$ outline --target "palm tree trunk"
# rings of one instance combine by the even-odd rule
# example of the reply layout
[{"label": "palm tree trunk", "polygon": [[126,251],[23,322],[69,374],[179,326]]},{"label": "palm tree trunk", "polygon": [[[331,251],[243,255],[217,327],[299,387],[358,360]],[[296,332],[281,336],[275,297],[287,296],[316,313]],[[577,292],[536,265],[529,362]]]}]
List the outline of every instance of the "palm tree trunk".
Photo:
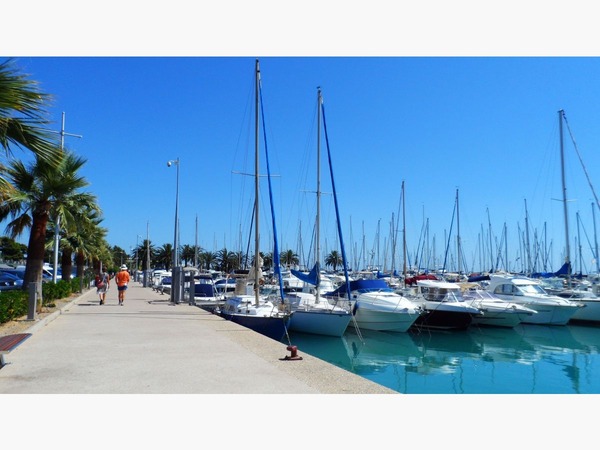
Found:
[{"label": "palm tree trunk", "polygon": [[63,248],[61,258],[62,280],[70,281],[72,272],[72,250],[68,248]]},{"label": "palm tree trunk", "polygon": [[[23,283],[23,290],[28,290],[29,283],[41,283],[45,252],[46,230],[49,216],[47,212],[41,212],[37,211],[32,214],[32,224],[27,253],[28,253]],[[37,309],[40,314],[41,308],[43,303],[43,299],[40,292]]]},{"label": "palm tree trunk", "polygon": [[81,279],[83,279],[84,275],[84,271],[85,257],[84,253],[82,251],[78,251],[76,255],[75,259],[77,270],[77,276]]}]

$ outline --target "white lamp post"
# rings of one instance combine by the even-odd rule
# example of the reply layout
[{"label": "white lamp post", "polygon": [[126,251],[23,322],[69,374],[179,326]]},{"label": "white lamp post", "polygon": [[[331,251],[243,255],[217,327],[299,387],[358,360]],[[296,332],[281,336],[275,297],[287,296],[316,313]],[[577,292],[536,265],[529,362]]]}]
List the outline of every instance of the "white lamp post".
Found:
[{"label": "white lamp post", "polygon": [[[57,281],[58,259],[59,245],[60,223],[60,217],[57,212],[56,219],[55,228],[53,262],[53,282],[56,283]],[[61,137],[60,149],[63,150],[64,146],[64,136],[66,135],[81,138],[83,136],[64,132],[65,124],[65,114],[63,111],[62,116],[62,122],[61,129],[60,133]]]}]

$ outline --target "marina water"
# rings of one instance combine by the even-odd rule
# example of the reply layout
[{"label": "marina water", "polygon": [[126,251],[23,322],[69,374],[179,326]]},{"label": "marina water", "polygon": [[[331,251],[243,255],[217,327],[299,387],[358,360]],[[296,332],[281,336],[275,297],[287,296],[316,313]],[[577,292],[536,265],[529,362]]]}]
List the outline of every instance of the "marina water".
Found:
[{"label": "marina water", "polygon": [[600,325],[583,325],[551,326],[522,324],[513,329],[472,326],[464,331],[411,331],[404,333],[361,331],[359,336],[351,323],[341,338],[294,333],[290,333],[290,342],[297,347],[298,355],[309,354],[398,392],[408,394],[600,394]]}]

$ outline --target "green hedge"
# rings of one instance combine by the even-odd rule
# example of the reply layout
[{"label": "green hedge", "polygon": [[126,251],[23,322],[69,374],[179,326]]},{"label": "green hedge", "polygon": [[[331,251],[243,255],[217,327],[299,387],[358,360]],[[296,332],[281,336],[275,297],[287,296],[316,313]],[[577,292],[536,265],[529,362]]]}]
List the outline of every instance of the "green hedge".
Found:
[{"label": "green hedge", "polygon": [[20,290],[14,290],[12,291],[8,291],[0,292],[0,323],[4,323],[27,314],[28,310],[28,293]]},{"label": "green hedge", "polygon": [[[29,295],[27,291],[16,290],[14,291],[8,291],[0,292],[0,324],[16,319],[28,313],[28,307]],[[53,307],[55,301],[61,299],[70,297],[74,293],[81,292],[81,283],[80,278],[76,277],[69,281],[59,280],[55,283],[51,282],[42,283],[42,306],[46,306]],[[91,280],[90,276],[85,276],[83,285],[85,290],[90,286]]]}]

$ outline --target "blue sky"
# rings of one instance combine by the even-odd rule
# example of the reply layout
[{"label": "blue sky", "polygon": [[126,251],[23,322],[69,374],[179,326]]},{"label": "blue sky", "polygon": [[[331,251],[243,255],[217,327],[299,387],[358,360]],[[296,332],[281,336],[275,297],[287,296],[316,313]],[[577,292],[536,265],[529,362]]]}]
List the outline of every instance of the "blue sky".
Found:
[{"label": "blue sky", "polygon": [[[527,27],[511,27],[512,40],[495,33],[503,24],[488,22],[488,35],[463,17],[449,25],[435,17],[424,29],[405,22],[401,31],[373,25],[352,31],[338,16],[326,30],[326,40],[292,37],[297,23],[289,22],[287,31],[278,24],[252,38],[250,23],[240,27],[243,38],[228,41],[215,38],[239,24],[238,19],[220,29],[217,22],[196,30],[198,45],[182,39],[189,19],[179,16],[181,24],[169,24],[160,46],[148,23],[135,23],[127,32],[120,26],[104,41],[93,31],[102,26],[102,11],[95,20],[68,25],[31,44],[21,44],[4,55],[14,57],[19,67],[55,98],[50,111],[58,131],[64,111],[67,131],[84,138],[66,137],[65,145],[89,159],[82,171],[103,210],[109,243],[129,250],[148,236],[156,246],[174,242],[176,166],[167,167],[167,161],[180,158],[179,203],[180,243],[198,244],[207,251],[246,249],[253,181],[238,172],[253,173],[252,99],[254,60],[260,58],[267,132],[273,178],[280,249],[292,249],[308,260],[314,218],[317,86],[322,87],[346,250],[354,268],[375,263],[387,269],[391,267],[392,218],[399,220],[402,181],[405,185],[407,251],[411,262],[422,262],[416,254],[426,247],[436,266],[456,267],[454,246],[446,258],[446,245],[455,243],[458,225],[468,271],[488,269],[496,259],[489,254],[490,233],[495,253],[507,243],[509,268],[520,268],[517,258],[523,257],[527,215],[532,253],[536,240],[549,257],[547,270],[556,270],[562,263],[565,235],[561,199],[558,124],[558,110],[563,108],[592,184],[597,180],[600,104],[600,62],[580,39],[576,58],[565,33],[560,39],[544,26],[534,39],[518,40]],[[572,260],[580,267],[577,242],[581,242],[583,272],[594,270],[591,249],[594,245],[592,210],[593,195],[566,128],[565,141]],[[336,248],[331,191],[323,145],[321,248],[326,253]],[[268,216],[261,218],[261,239],[266,247],[272,240]],[[438,24],[438,37],[428,40],[415,38]],[[348,20],[357,20],[361,11],[351,8],[345,13]],[[206,10],[220,18],[227,5]],[[422,18],[427,8],[413,7],[412,16]],[[470,37],[465,23],[479,30],[478,38]],[[562,20],[559,13],[545,12],[550,22]],[[336,12],[325,7],[324,26]],[[393,264],[402,266],[399,242]],[[381,25],[391,25],[392,19],[378,15]],[[159,21],[159,12],[151,9],[147,17]],[[381,38],[391,35],[399,39],[393,44]],[[262,212],[267,213],[266,196],[261,201]],[[574,217],[578,211],[581,218],[579,231]],[[575,31],[585,38],[587,26]],[[427,223],[427,244],[421,233]],[[311,13],[299,9],[298,19]],[[460,205],[455,217],[456,196]]]},{"label": "blue sky", "polygon": [[[575,260],[576,211],[581,215],[580,236],[587,270],[591,264],[590,242],[594,242],[592,210],[593,195],[567,130],[571,131],[592,184],[598,179],[600,134],[597,125],[600,114],[600,62],[597,58],[471,57],[260,57],[267,136],[273,180],[280,248],[298,251],[300,238],[308,251],[314,219],[314,192],[316,188],[316,86],[322,87],[346,250],[355,261],[391,266],[390,251],[392,214],[398,221],[401,203],[401,184],[405,183],[406,227],[409,256],[417,251],[425,222],[429,225],[429,249],[443,265],[448,233],[453,244],[458,226],[468,268],[479,271],[491,229],[494,245],[502,243],[503,229],[507,227],[509,261],[519,257],[519,230],[524,237],[526,214],[530,229],[530,245],[545,234],[548,252],[554,257],[551,269],[559,267],[565,240],[561,201],[560,160],[557,110],[564,108],[570,129],[564,128],[571,239],[571,258]],[[128,249],[149,236],[155,246],[173,242],[176,188],[176,166],[167,167],[167,161],[180,158],[179,201],[180,243],[195,244],[197,220],[198,245],[207,250],[246,248],[253,179],[234,172],[253,173],[253,57],[25,57],[16,57],[18,66],[55,98],[51,112],[58,131],[65,111],[65,131],[84,138],[66,137],[64,145],[89,159],[82,171],[103,210],[109,243]],[[335,249],[335,225],[330,183],[322,140],[322,246],[325,251]],[[269,219],[266,215],[262,221],[262,241],[271,242]],[[459,202],[458,215],[453,221],[457,193]],[[263,212],[267,212],[266,197],[261,200]]]}]

